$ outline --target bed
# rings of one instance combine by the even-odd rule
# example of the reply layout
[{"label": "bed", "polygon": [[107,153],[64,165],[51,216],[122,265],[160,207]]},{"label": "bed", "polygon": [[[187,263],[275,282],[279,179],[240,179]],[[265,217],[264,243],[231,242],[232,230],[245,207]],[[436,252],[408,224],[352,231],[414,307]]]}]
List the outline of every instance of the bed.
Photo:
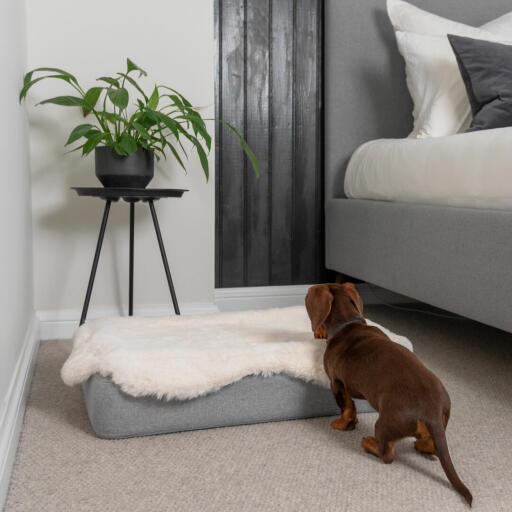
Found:
[{"label": "bed", "polygon": [[[498,157],[493,151],[493,163],[487,166],[488,176],[473,174],[473,180],[465,181],[467,190],[456,196],[446,183],[439,182],[442,164],[434,159],[423,163],[423,173],[419,181],[423,197],[412,197],[404,181],[412,177],[405,174],[379,176],[379,165],[370,165],[372,150],[377,161],[383,153],[379,145],[391,147],[390,153],[402,152],[398,159],[418,153],[412,146],[426,141],[383,141],[378,139],[404,139],[412,129],[412,105],[406,86],[403,61],[397,50],[392,28],[387,18],[384,0],[327,0],[325,7],[325,163],[326,266],[330,269],[490,325],[512,332],[512,317],[508,314],[512,299],[512,275],[509,269],[512,259],[512,195],[507,177],[507,142],[503,143]],[[450,0],[418,0],[410,2],[446,17],[477,26],[510,10],[509,0]],[[353,161],[353,176],[346,175],[350,159],[356,149],[371,140],[364,151],[363,164]],[[468,134],[452,136],[469,151],[474,145]],[[510,129],[501,129],[497,138],[510,138]],[[482,154],[476,150],[465,162],[472,162]],[[379,178],[382,186],[372,191],[370,186]],[[373,169],[361,171],[366,166]]]},{"label": "bed", "polygon": [[[314,339],[309,318],[304,305],[285,308],[255,311],[229,312],[210,315],[164,317],[158,318],[124,317],[89,320],[75,332],[71,354],[60,371],[66,385],[82,385],[87,412],[94,432],[100,437],[111,439],[235,425],[333,415],[340,414],[322,364],[326,341]],[[406,338],[391,332],[367,319],[369,325],[377,325],[394,341],[412,351],[412,343]],[[355,400],[359,412],[374,411],[366,400]]]}]

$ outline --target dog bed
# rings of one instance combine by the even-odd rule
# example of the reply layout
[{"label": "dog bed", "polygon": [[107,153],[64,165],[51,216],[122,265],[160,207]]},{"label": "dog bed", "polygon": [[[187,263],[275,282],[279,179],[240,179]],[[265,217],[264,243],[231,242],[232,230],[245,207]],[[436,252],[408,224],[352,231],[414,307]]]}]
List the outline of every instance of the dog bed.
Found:
[{"label": "dog bed", "polygon": [[[148,435],[206,428],[338,414],[339,410],[330,391],[327,377],[323,369],[323,357],[326,341],[314,339],[305,307],[297,307],[209,315],[160,318],[114,318],[89,321],[78,329],[74,338],[72,352],[60,372],[66,385],[83,384],[86,408],[93,428],[99,437],[114,438]],[[392,340],[412,350],[410,341],[379,326]],[[366,401],[357,401],[358,411],[365,412],[372,410]]]}]

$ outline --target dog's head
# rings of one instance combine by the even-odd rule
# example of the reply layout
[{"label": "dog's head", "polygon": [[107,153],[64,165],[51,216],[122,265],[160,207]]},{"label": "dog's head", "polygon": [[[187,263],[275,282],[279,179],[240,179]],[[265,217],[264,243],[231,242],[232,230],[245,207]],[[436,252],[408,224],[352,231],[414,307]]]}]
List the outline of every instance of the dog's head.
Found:
[{"label": "dog's head", "polygon": [[325,284],[312,286],[307,293],[305,301],[307,311],[311,321],[312,328],[315,338],[328,338],[327,334],[328,326],[333,325],[337,323],[346,322],[363,315],[363,303],[352,282],[343,284]]}]

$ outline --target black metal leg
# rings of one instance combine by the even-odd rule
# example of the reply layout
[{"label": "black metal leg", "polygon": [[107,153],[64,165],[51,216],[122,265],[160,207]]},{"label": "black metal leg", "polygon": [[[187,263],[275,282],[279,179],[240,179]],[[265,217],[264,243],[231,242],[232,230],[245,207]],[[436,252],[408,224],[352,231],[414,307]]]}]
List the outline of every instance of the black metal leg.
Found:
[{"label": "black metal leg", "polygon": [[95,253],[85,299],[83,307],[80,322],[80,326],[85,322],[89,305],[96,272],[102,245],[106,227],[111,203],[111,200],[106,200],[105,208],[101,225]]},{"label": "black metal leg", "polygon": [[148,200],[149,204],[159,246],[167,279],[171,296],[173,302],[175,313],[180,316],[180,312],[178,302],[174,288],[170,271],[163,242],[156,213],[153,202],[153,200]]},{"label": "black metal leg", "polygon": [[134,263],[134,203],[132,200],[130,203],[130,231],[129,264],[129,316],[133,316],[133,285]]}]

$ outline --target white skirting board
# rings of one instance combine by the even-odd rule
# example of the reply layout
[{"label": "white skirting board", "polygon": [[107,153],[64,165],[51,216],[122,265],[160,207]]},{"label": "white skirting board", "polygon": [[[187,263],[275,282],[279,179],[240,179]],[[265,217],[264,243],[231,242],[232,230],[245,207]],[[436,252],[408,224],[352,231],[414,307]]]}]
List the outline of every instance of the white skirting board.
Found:
[{"label": "white skirting board", "polygon": [[[311,285],[292,285],[288,286],[248,287],[227,288],[215,289],[215,303],[220,311],[232,311],[262,309],[278,307],[286,307],[298,305],[304,305],[305,296],[310,286]],[[364,304],[380,304],[384,303],[395,304],[416,302],[412,299],[366,283],[356,285]]]},{"label": "white skirting board", "polygon": [[[79,325],[79,321],[81,314],[81,310],[77,309],[69,309],[67,310],[54,310],[38,311],[37,315],[40,322],[40,340],[65,339],[71,339]],[[148,305],[138,308],[134,306],[134,315],[139,316],[158,317],[170,315],[174,315],[174,311],[171,301],[167,304],[162,304]],[[193,314],[205,314],[216,313],[220,310],[212,303],[185,303],[180,305],[180,309],[181,313],[186,315]],[[89,319],[106,318],[127,315],[127,311],[121,311],[117,308],[90,308],[87,317]]]},{"label": "white skirting board", "polygon": [[[216,289],[214,293],[215,303],[185,303],[180,306],[182,314],[208,314],[220,312],[262,309],[303,305],[305,296],[310,285],[294,285],[290,286],[274,286],[252,287],[228,288]],[[78,326],[81,310],[75,309],[67,310],[49,310],[36,312],[40,322],[40,334],[41,340],[59,339],[71,339]],[[377,287],[364,283],[356,286],[365,304],[391,303],[392,304],[414,302],[413,300]],[[138,316],[164,316],[173,314],[172,304],[164,304],[148,305],[135,309],[134,313]],[[89,319],[126,315],[126,311],[121,311],[117,308],[91,308],[88,315]]]},{"label": "white skirting board", "polygon": [[39,343],[39,321],[35,316],[28,327],[21,352],[13,374],[6,400],[6,406],[0,418],[0,510],[2,510],[7,494],[11,472],[15,457],[24,417],[25,407],[36,360]]}]

